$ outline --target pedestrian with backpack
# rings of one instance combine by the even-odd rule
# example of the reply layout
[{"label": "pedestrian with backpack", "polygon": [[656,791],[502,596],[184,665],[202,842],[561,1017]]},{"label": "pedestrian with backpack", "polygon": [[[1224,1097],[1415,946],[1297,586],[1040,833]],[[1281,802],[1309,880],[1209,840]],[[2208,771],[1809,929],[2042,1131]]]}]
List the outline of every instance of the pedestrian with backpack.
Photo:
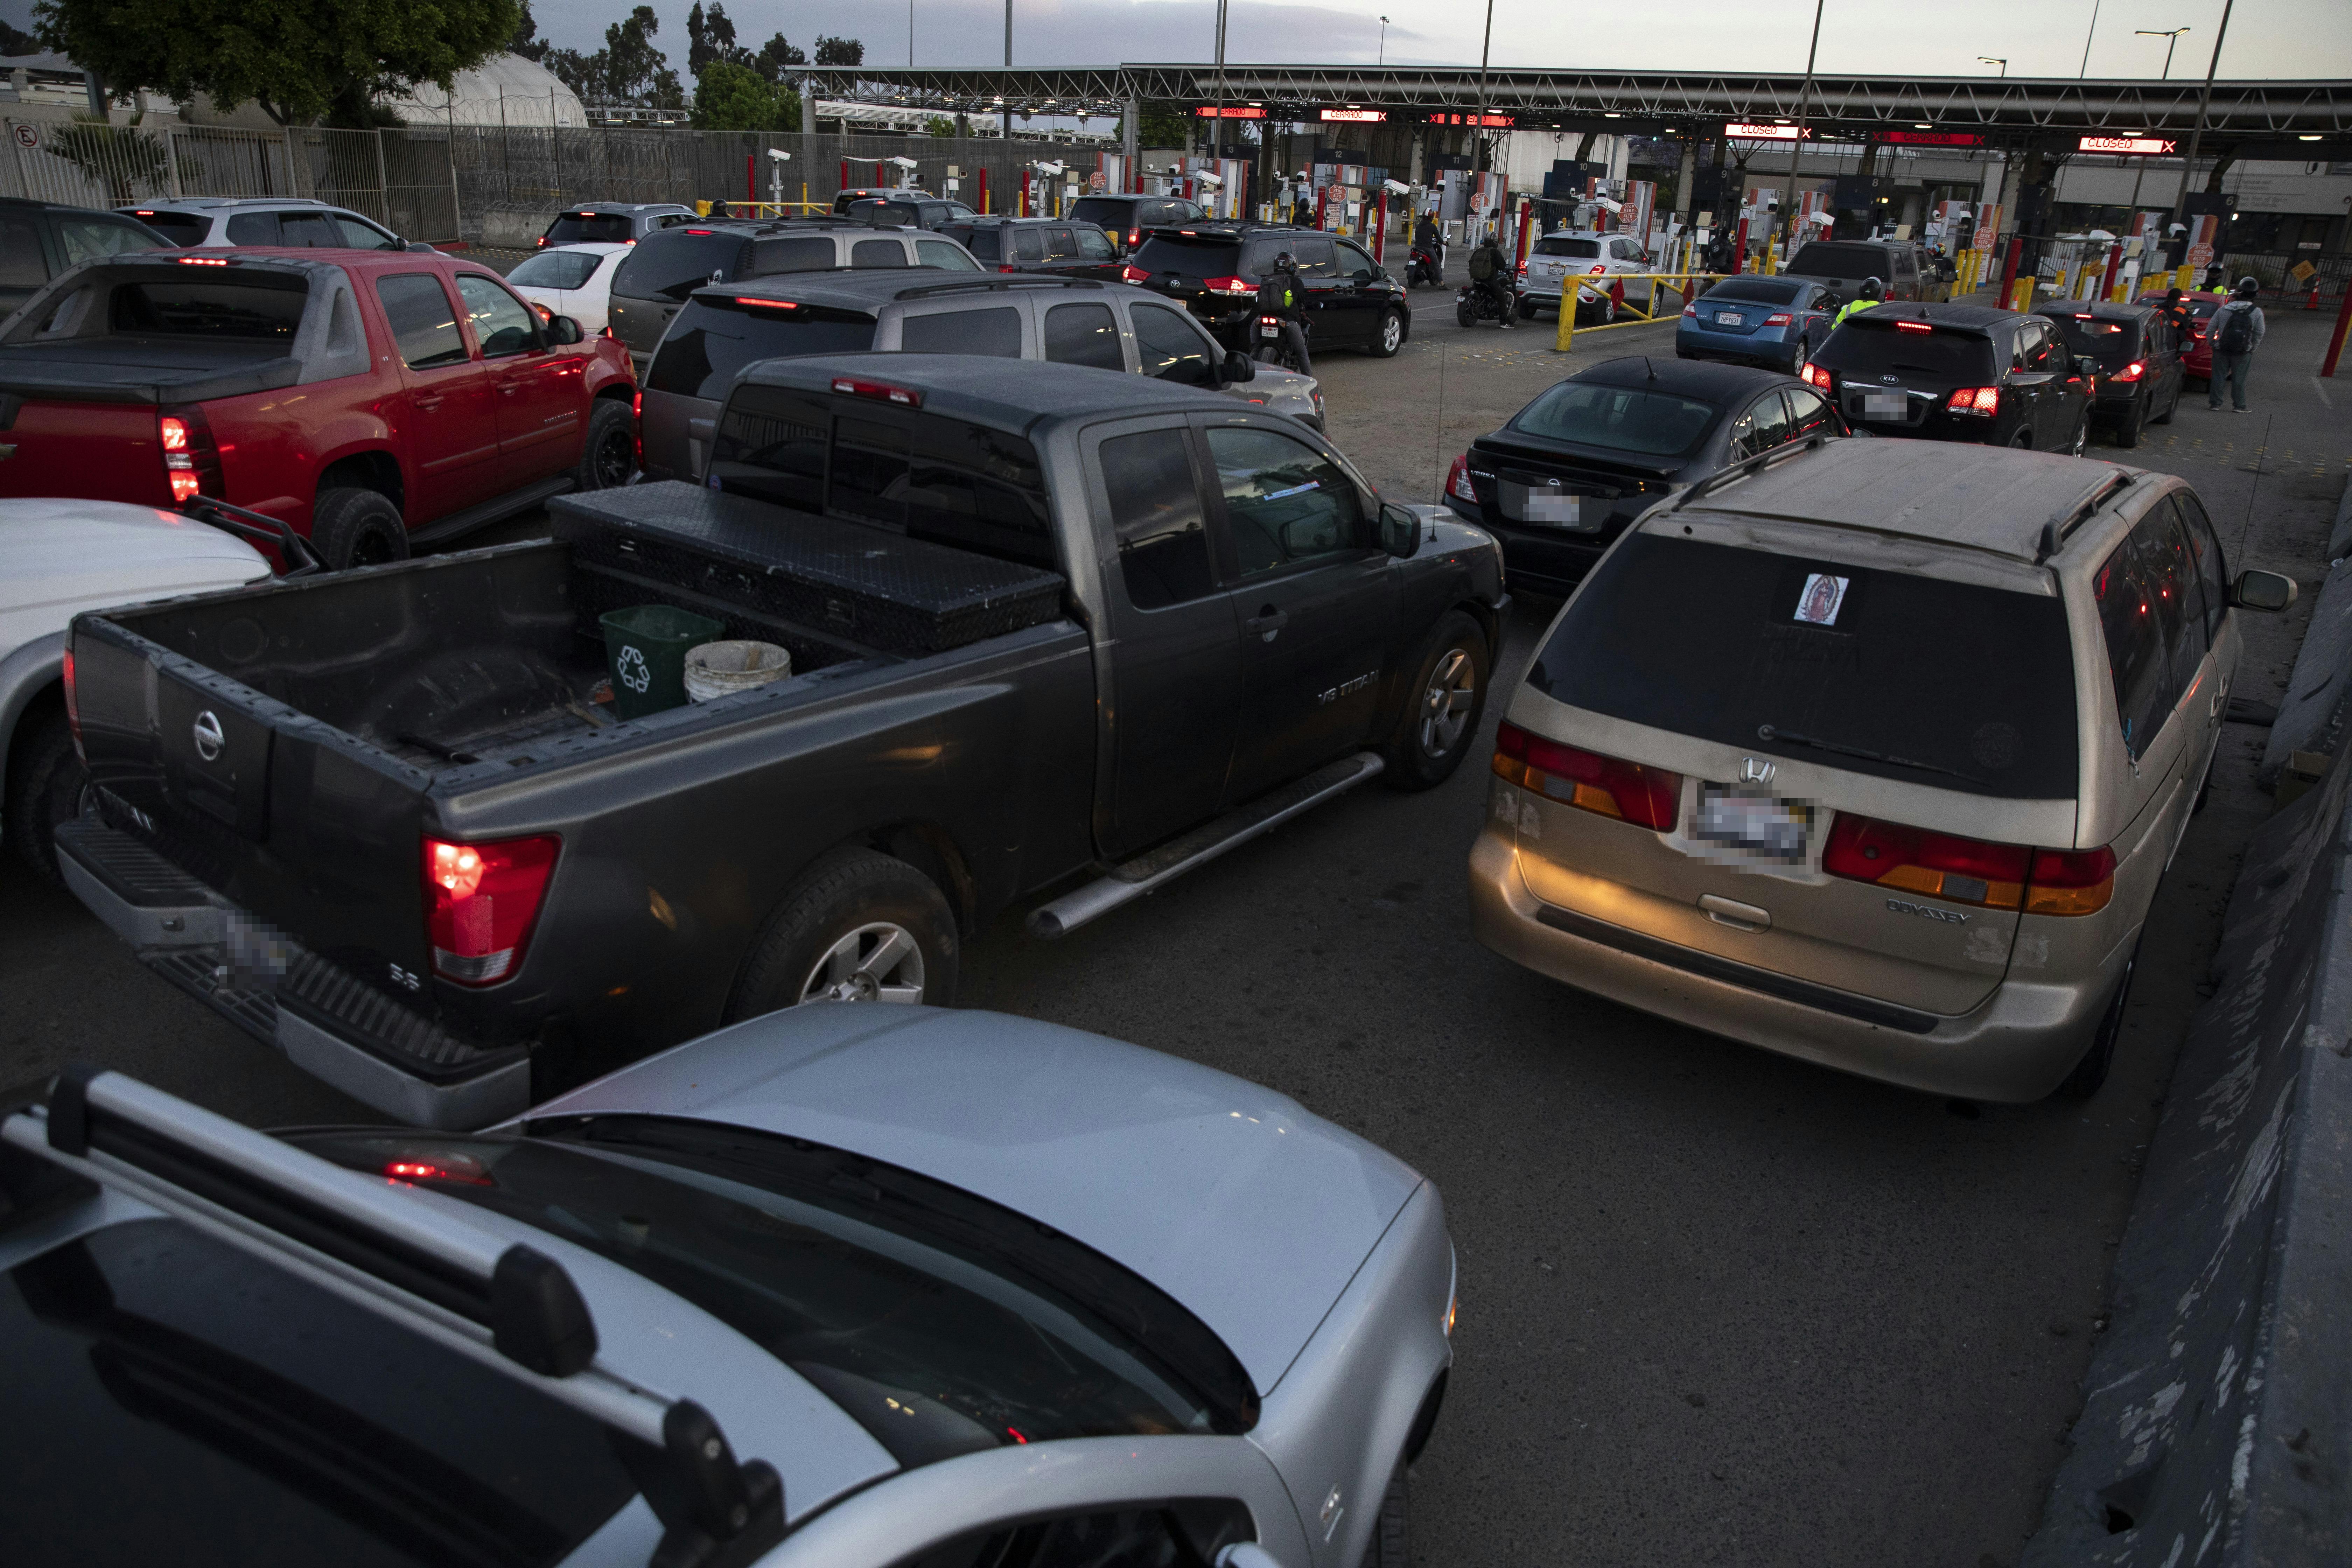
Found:
[{"label": "pedestrian with backpack", "polygon": [[2246,382],[2252,357],[2266,331],[2263,314],[2254,300],[2260,284],[2251,276],[2240,279],[2232,298],[2217,310],[2208,328],[2212,344],[2211,371],[2209,379],[2209,408],[2218,412],[2222,406],[2221,395],[2224,381],[2228,381],[2235,413],[2249,413]]}]

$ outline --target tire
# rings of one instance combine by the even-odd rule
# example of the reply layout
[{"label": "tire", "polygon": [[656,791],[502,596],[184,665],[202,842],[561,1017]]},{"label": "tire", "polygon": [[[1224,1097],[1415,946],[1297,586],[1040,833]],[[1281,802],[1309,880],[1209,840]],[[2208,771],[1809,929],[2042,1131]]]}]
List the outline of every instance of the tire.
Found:
[{"label": "tire", "polygon": [[2115,434],[2114,445],[2121,448],[2133,448],[2138,445],[2146,417],[2146,407],[2137,400],[2132,409]]},{"label": "tire", "polygon": [[1374,357],[1391,358],[1399,352],[1405,339],[1406,327],[1402,313],[1393,309],[1383,313],[1379,331],[1369,346],[1369,351]]},{"label": "tire", "polygon": [[1535,318],[1537,307],[1532,300],[1523,298],[1517,302],[1517,309],[1518,319],[1524,321],[1531,321]]},{"label": "tire", "polygon": [[2007,444],[2012,449],[2032,449],[2031,428],[2021,425]]},{"label": "tire", "polygon": [[1800,376],[1810,362],[1809,344],[1801,338],[1787,371],[1791,375]]},{"label": "tire", "polygon": [[1457,767],[1477,737],[1490,676],[1490,654],[1485,636],[1469,616],[1456,609],[1442,617],[1412,666],[1414,679],[1405,689],[1396,726],[1382,753],[1386,765],[1383,778],[1391,789],[1407,793],[1424,791],[1444,782]]},{"label": "tire", "polygon": [[[2089,440],[2090,417],[2087,408],[2077,423],[2073,436],[2065,450],[2067,454],[2080,457],[2085,454]],[[2136,430],[2132,440],[2137,441]]]},{"label": "tire", "polygon": [[583,492],[625,486],[636,469],[636,438],[630,405],[618,398],[597,398],[592,408],[582,457],[573,475],[575,488]]},{"label": "tire", "polygon": [[1359,1568],[1410,1568],[1411,1550],[1408,1464],[1400,1458],[1383,1495],[1373,1528]]},{"label": "tire", "polygon": [[723,1016],[730,1023],[814,1001],[866,1001],[950,1005],[956,990],[961,942],[952,913],[938,885],[908,862],[862,847],[843,847],[822,857],[782,898],[751,950]]},{"label": "tire", "polygon": [[354,489],[335,489],[320,491],[314,504],[310,540],[329,570],[337,571],[404,560],[409,556],[408,535],[399,509],[380,491]]},{"label": "tire", "polygon": [[2055,1092],[2058,1097],[2084,1100],[2095,1095],[2110,1075],[2136,971],[2139,945],[2137,942],[2107,1002],[2090,1047]]},{"label": "tire", "polygon": [[11,743],[5,800],[5,837],[21,862],[41,881],[57,889],[64,886],[52,837],[55,827],[77,815],[89,775],[75,752],[62,700],[52,702],[44,698],[27,710]]},{"label": "tire", "polygon": [[1456,313],[1458,325],[1466,329],[1474,326],[1477,319],[1475,308],[1467,300],[1459,300],[1457,304]]}]

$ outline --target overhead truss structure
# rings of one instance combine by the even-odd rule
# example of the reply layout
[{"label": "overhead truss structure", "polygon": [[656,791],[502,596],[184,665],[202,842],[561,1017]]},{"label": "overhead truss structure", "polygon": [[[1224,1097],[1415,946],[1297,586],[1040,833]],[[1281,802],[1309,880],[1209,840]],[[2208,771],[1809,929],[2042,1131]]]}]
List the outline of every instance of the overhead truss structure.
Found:
[{"label": "overhead truss structure", "polygon": [[[1117,115],[1132,100],[1257,103],[1274,119],[1313,119],[1318,108],[1345,104],[1407,112],[1486,109],[1532,123],[1564,118],[1621,117],[1652,122],[1759,122],[1802,118],[1814,124],[2028,133],[2041,132],[2186,132],[2195,124],[2203,83],[2190,80],[1815,76],[1809,90],[1799,75],[1526,69],[1492,69],[1483,82],[1475,68],[1213,65],[1184,63],[1066,68],[914,69],[817,68],[808,72],[824,96],[881,96],[973,116],[1000,112]],[[2213,85],[2207,135],[2222,137],[2352,133],[2352,80],[2220,80]]]}]

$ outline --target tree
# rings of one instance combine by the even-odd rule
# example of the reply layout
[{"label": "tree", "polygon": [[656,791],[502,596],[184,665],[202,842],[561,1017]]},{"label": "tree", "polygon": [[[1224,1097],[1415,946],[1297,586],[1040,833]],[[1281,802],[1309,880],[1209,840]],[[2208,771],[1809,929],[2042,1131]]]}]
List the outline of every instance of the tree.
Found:
[{"label": "tree", "polygon": [[789,43],[782,33],[778,32],[761,48],[750,63],[762,77],[772,82],[781,80],[785,68],[803,66],[808,62],[803,51]]},{"label": "tree", "polygon": [[800,112],[797,94],[769,82],[743,64],[714,59],[699,77],[694,99],[694,123],[699,130],[792,132],[799,129]]},{"label": "tree", "polygon": [[[1137,147],[1161,149],[1187,147],[1192,132],[1192,121],[1177,104],[1147,100],[1139,108]],[[1114,135],[1123,134],[1124,127],[1122,121],[1114,127]]]},{"label": "tree", "polygon": [[738,46],[735,24],[727,16],[722,4],[714,3],[706,15],[699,0],[688,12],[688,71],[698,79],[714,60],[747,67],[752,59],[749,52]]},{"label": "tree", "polygon": [[520,0],[520,18],[506,51],[536,61],[543,61],[553,47],[548,40],[538,36],[535,21],[529,0]]},{"label": "tree", "polygon": [[927,118],[924,123],[924,134],[935,137],[951,137],[958,134],[956,122],[943,116],[933,115]]},{"label": "tree", "polygon": [[682,87],[663,52],[650,41],[660,26],[658,17],[650,5],[639,5],[622,21],[607,26],[605,47],[588,58],[590,75],[601,84],[604,102],[664,108],[683,108],[686,100]]},{"label": "tree", "polygon": [[815,47],[815,63],[821,66],[856,67],[863,64],[863,43],[857,39],[819,35]]},{"label": "tree", "polygon": [[0,21],[0,56],[16,57],[41,52],[38,41],[33,35],[23,32],[4,21]]},{"label": "tree", "polygon": [[37,37],[43,47],[68,55],[118,93],[144,89],[183,103],[207,96],[224,110],[254,101],[278,123],[371,124],[375,121],[377,95],[402,92],[427,80],[449,92],[456,74],[503,51],[516,36],[521,15],[518,0],[436,0],[431,5],[406,5],[381,0],[39,0],[34,10]]}]

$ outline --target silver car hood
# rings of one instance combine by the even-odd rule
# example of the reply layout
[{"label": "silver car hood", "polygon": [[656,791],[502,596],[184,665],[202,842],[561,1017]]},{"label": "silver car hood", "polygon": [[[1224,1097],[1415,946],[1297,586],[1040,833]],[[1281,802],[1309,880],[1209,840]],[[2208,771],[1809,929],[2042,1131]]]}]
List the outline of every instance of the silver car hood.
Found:
[{"label": "silver car hood", "polygon": [[1183,1302],[1233,1349],[1261,1394],[1270,1393],[1423,1178],[1391,1155],[1263,1087],[1168,1055],[1061,1026],[988,1012],[823,1003],[772,1015],[700,1037],[534,1108],[530,1116],[639,1113],[696,1118],[811,1140],[919,1172],[1024,1213],[1113,1258]]}]

